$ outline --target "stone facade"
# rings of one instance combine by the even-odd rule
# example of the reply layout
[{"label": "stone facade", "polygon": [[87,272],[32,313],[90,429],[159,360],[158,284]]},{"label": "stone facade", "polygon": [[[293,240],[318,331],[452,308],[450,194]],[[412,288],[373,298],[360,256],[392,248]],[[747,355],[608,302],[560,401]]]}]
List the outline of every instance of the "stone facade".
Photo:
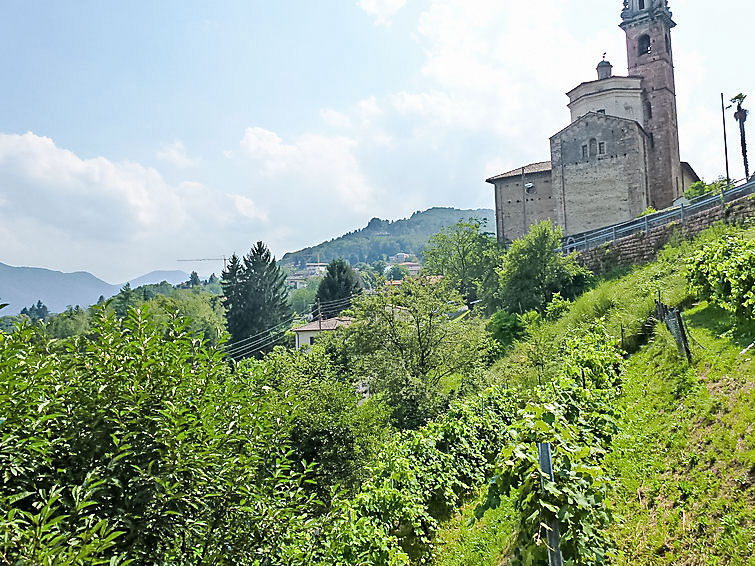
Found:
[{"label": "stone facade", "polygon": [[574,234],[621,222],[636,217],[646,209],[648,204],[648,171],[647,136],[638,123],[632,120],[590,112],[551,138],[552,172],[552,184],[554,195],[555,213],[553,220],[564,229],[565,234]]},{"label": "stone facade", "polygon": [[549,219],[563,228],[566,236],[635,218],[650,206],[660,210],[669,206],[684,192],[695,176],[693,171],[683,174],[679,153],[676,101],[670,31],[675,25],[665,0],[625,0],[621,26],[626,33],[629,77],[613,77],[611,64],[604,60],[598,66],[598,80],[583,83],[568,93],[572,123],[550,139],[551,161],[532,164],[486,180],[495,187],[498,240],[504,242],[519,238],[535,223]]},{"label": "stone facade", "polygon": [[518,238],[527,233],[529,226],[544,219],[555,221],[553,194],[550,162],[543,162],[497,176],[492,182],[495,184],[497,235],[510,241]]}]

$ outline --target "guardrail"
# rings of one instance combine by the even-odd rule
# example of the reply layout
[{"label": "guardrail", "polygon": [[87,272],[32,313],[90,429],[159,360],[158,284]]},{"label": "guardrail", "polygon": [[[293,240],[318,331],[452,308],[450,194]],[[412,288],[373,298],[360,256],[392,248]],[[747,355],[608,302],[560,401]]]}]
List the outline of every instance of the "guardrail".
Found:
[{"label": "guardrail", "polygon": [[587,250],[641,232],[647,233],[655,227],[661,226],[677,221],[684,225],[686,219],[703,211],[708,210],[745,196],[755,193],[755,180],[746,181],[742,180],[737,182],[734,187],[721,193],[699,197],[693,200],[688,205],[681,205],[625,222],[578,234],[571,235],[562,239],[562,246],[559,251],[565,254]]}]

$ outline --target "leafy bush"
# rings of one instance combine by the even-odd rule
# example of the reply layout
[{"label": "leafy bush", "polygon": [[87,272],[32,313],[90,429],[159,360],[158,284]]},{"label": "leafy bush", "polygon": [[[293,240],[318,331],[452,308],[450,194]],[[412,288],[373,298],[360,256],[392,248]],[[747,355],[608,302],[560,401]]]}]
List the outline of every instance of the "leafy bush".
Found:
[{"label": "leafy bush", "polygon": [[525,327],[518,315],[510,313],[506,311],[498,311],[492,316],[487,325],[487,330],[491,335],[502,347],[507,348],[516,340],[525,335]]},{"label": "leafy bush", "polygon": [[705,246],[691,257],[688,263],[688,278],[692,288],[699,296],[740,317],[752,317],[755,310],[755,243],[736,236],[726,236]]},{"label": "leafy bush", "polygon": [[[498,507],[502,499],[512,492],[516,494],[515,506],[520,513],[520,524],[512,564],[516,566],[547,563],[546,535],[549,523],[558,520],[561,533],[561,549],[565,563],[575,565],[610,564],[615,554],[615,546],[606,531],[614,519],[605,501],[610,479],[602,467],[602,460],[617,430],[618,412],[615,407],[615,399],[619,392],[619,375],[622,359],[617,346],[598,325],[571,339],[564,347],[562,372],[546,387],[541,387],[535,400],[522,409],[506,433],[506,441],[496,464],[496,475],[491,481],[486,500],[476,511],[478,518],[488,509]],[[554,482],[540,472],[536,446],[537,442],[550,442],[553,449]]]},{"label": "leafy bush", "polygon": [[720,178],[710,184],[705,183],[705,181],[699,181],[692,184],[684,193],[684,197],[690,200],[706,195],[709,195],[719,193],[724,189],[726,189],[727,182],[725,178]]},{"label": "leafy bush", "polygon": [[141,564],[181,562],[191,564],[236,561],[248,564],[271,563],[297,543],[296,533],[310,529],[312,500],[304,486],[309,469],[294,470],[287,438],[291,423],[283,401],[248,386],[243,375],[233,374],[217,351],[205,348],[202,340],[185,331],[185,324],[159,325],[135,309],[122,322],[99,310],[89,336],[47,344],[36,328],[24,327],[12,335],[0,334],[0,503],[0,530],[5,534],[0,547],[10,563],[50,563],[47,557],[59,554],[64,564],[91,564],[129,559]]},{"label": "leafy bush", "polygon": [[503,267],[499,269],[500,283],[499,293],[503,306],[508,312],[522,313],[533,309],[542,313],[556,292],[560,292],[565,299],[572,299],[584,292],[592,281],[593,277],[591,272],[577,263],[574,256],[564,256],[557,250],[561,247],[562,232],[561,228],[554,228],[550,221],[544,221],[531,227],[529,233],[513,242],[503,261]]},{"label": "leafy bush", "polygon": [[408,431],[394,441],[387,443],[370,469],[369,476],[362,489],[348,505],[356,517],[369,519],[373,524],[382,525],[385,530],[413,560],[420,561],[428,557],[432,548],[432,536],[437,528],[439,520],[447,517],[456,506],[489,476],[506,431],[517,409],[513,397],[500,390],[490,390],[467,402],[453,406],[443,418],[416,431]]}]

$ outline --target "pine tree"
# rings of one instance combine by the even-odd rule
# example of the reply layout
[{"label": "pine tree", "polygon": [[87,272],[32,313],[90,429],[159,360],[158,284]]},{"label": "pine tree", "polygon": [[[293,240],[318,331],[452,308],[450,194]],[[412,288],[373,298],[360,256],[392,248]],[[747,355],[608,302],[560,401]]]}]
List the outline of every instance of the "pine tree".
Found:
[{"label": "pine tree", "polygon": [[330,262],[325,275],[318,288],[316,298],[321,307],[320,307],[323,318],[331,318],[336,316],[342,311],[350,307],[352,297],[362,291],[358,277],[349,264],[344,259],[337,259]]},{"label": "pine tree", "polygon": [[234,357],[238,359],[254,355],[260,355],[271,350],[279,342],[292,318],[292,312],[288,297],[288,291],[285,280],[286,276],[265,244],[260,241],[241,260],[234,254],[222,274],[221,283],[223,287],[228,329],[231,336],[231,346],[229,350]]}]

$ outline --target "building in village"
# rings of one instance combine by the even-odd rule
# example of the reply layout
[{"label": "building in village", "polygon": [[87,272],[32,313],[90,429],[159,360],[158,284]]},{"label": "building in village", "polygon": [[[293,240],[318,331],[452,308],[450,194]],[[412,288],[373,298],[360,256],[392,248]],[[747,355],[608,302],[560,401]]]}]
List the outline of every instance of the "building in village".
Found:
[{"label": "building in village", "polygon": [[625,0],[620,25],[626,34],[628,61],[628,76],[614,76],[612,64],[604,60],[597,66],[598,80],[583,83],[567,93],[572,123],[550,138],[551,160],[527,165],[487,179],[495,188],[495,205],[498,240],[502,242],[513,240],[525,234],[531,225],[547,219],[562,227],[565,235],[572,235],[635,218],[649,207],[660,209],[671,206],[698,177],[689,165],[680,161],[671,31],[675,26],[667,0]]}]

